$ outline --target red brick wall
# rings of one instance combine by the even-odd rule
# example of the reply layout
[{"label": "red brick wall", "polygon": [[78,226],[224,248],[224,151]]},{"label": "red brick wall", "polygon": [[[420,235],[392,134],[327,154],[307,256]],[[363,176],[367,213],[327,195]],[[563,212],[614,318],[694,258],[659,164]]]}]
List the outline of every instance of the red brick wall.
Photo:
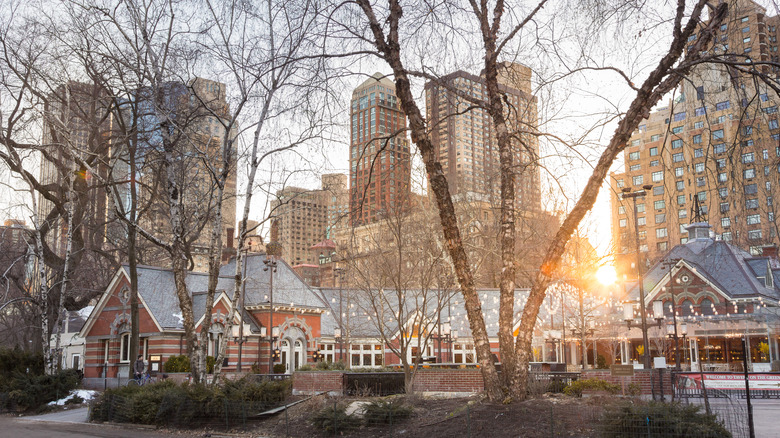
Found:
[{"label": "red brick wall", "polygon": [[292,377],[293,383],[293,395],[309,395],[322,392],[327,392],[331,395],[343,395],[343,372],[339,371],[314,371],[310,372],[295,372]]},{"label": "red brick wall", "polygon": [[[660,395],[659,374],[659,370],[635,370],[633,377],[612,377],[610,370],[587,370],[581,374],[581,379],[600,379],[611,383],[620,385],[624,378],[626,387],[632,383],[638,383],[641,387],[641,395],[652,395],[651,380],[651,372],[655,374],[653,377],[657,395]],[[671,378],[670,371],[666,370],[662,372],[663,380],[663,393],[668,396],[672,393]]]},{"label": "red brick wall", "polygon": [[446,369],[442,370],[432,369],[422,369],[417,372],[414,383],[414,390],[421,392],[451,392],[474,393],[482,391],[484,388],[482,376],[479,369]]}]

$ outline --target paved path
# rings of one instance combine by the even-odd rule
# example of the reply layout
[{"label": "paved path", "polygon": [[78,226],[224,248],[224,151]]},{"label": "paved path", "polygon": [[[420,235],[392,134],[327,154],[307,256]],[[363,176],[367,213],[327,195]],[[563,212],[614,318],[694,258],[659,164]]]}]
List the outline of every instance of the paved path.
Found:
[{"label": "paved path", "polygon": [[[42,415],[21,417],[7,416],[0,416],[0,436],[31,438],[68,437],[133,438],[169,438],[174,435],[154,430],[129,426],[121,426],[87,423],[88,415],[88,408],[76,408]],[[191,436],[197,436],[202,434],[196,431]],[[175,436],[188,436],[178,434]]]},{"label": "paved path", "polygon": [[16,417],[20,420],[25,421],[44,421],[66,423],[86,423],[88,419],[89,408],[83,408],[72,409],[36,416]]}]

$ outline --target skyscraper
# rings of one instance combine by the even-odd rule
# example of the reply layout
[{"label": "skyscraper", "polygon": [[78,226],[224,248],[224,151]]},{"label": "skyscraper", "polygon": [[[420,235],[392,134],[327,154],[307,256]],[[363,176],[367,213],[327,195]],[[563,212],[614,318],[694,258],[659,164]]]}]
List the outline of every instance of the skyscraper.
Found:
[{"label": "skyscraper", "polygon": [[[612,231],[617,253],[626,255],[633,261],[637,243],[648,264],[679,243],[685,243],[689,238],[687,224],[708,220],[717,238],[729,241],[756,254],[762,253],[761,246],[778,243],[776,220],[777,208],[775,200],[780,196],[777,165],[780,154],[780,126],[778,120],[778,107],[780,100],[771,87],[747,74],[722,64],[702,64],[694,69],[678,89],[675,98],[643,120],[631,137],[624,152],[625,171],[611,174],[612,196]],[[707,53],[742,62],[777,60],[777,34],[778,16],[767,17],[764,8],[749,0],[741,0],[729,4],[729,14],[715,35]],[[621,199],[622,189],[636,190],[648,184],[653,186],[642,199],[637,199],[636,228],[633,201]],[[629,270],[628,260],[618,257],[619,269]],[[767,74],[777,68],[759,64],[756,68]],[[689,42],[691,48],[698,36],[693,35]]]},{"label": "skyscraper", "polygon": [[387,209],[407,208],[411,172],[409,144],[405,134],[406,124],[405,115],[399,106],[394,83],[381,73],[376,73],[353,91],[351,101],[350,184],[349,188],[350,204],[350,221],[353,226],[377,221]]},{"label": "skyscraper", "polygon": [[[463,96],[470,96],[476,99],[487,99],[487,91],[484,78],[462,71],[457,71],[425,85],[426,97],[426,111],[432,141],[449,183],[451,194],[457,199],[478,198],[497,206],[500,184],[499,151],[492,120],[486,108],[479,107]],[[515,156],[517,209],[522,212],[538,213],[540,209],[540,189],[538,160],[539,154],[538,142],[534,134],[538,123],[536,96],[531,95],[531,68],[515,63],[504,63],[499,66],[499,86],[509,104],[506,108],[508,125],[513,134],[512,146]]]}]

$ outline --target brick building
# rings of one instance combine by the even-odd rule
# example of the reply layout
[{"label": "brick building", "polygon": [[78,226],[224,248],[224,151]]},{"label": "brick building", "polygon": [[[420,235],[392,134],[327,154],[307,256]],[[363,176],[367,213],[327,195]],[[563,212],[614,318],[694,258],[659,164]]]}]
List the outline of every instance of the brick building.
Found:
[{"label": "brick building", "polygon": [[[620,273],[632,272],[627,262],[634,260],[637,234],[643,259],[643,268],[677,244],[686,242],[689,237],[685,225],[696,220],[708,220],[716,236],[758,254],[762,245],[779,243],[775,218],[779,186],[780,128],[778,120],[778,96],[771,87],[733,68],[715,63],[698,66],[665,106],[656,109],[633,133],[624,153],[624,171],[611,174],[612,228]],[[768,17],[764,8],[749,0],[730,2],[729,16],[719,29],[709,53],[746,62],[777,60],[777,27],[780,17]],[[653,185],[645,197],[637,200],[638,230],[634,228],[633,200],[622,200],[621,190],[636,190],[647,184]],[[767,74],[776,74],[768,65],[757,67]]]},{"label": "brick building", "polygon": [[353,91],[351,99],[350,174],[349,198],[350,202],[350,223],[355,226],[376,221],[385,210],[398,208],[401,204],[407,202],[410,189],[411,168],[409,143],[406,137],[406,117],[399,105],[393,81],[380,73],[376,73]]}]

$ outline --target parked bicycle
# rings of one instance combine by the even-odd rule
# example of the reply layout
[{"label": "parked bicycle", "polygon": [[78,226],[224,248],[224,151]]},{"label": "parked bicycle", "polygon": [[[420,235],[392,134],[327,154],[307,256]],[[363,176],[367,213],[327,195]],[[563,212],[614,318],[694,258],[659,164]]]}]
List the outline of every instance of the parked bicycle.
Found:
[{"label": "parked bicycle", "polygon": [[126,386],[142,386],[146,384],[153,383],[155,382],[155,379],[151,377],[149,373],[147,373],[139,377],[132,379],[127,382]]}]

